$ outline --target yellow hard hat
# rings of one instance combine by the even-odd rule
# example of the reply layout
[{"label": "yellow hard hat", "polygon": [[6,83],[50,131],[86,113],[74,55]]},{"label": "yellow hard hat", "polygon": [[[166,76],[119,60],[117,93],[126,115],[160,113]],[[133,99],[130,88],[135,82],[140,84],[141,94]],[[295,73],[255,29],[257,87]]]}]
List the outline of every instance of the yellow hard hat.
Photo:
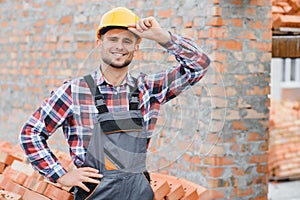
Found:
[{"label": "yellow hard hat", "polygon": [[126,8],[122,7],[117,7],[107,12],[103,15],[96,33],[96,36],[99,40],[100,38],[100,32],[103,28],[111,26],[122,27],[128,28],[128,25],[131,25],[136,24],[139,19],[139,17],[134,13],[130,10]]}]

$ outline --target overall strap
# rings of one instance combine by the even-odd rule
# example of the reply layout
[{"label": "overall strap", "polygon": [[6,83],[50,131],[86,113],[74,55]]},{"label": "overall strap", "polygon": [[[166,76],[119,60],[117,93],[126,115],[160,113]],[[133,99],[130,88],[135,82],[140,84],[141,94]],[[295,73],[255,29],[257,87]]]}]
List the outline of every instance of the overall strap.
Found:
[{"label": "overall strap", "polygon": [[129,110],[138,110],[139,104],[140,103],[139,96],[140,90],[139,92],[138,86],[137,79],[133,77],[135,83],[135,87],[131,87],[130,90],[129,106]]},{"label": "overall strap", "polygon": [[94,81],[94,80],[90,74],[89,74],[85,76],[84,77],[84,78],[88,85],[92,95],[94,98],[95,105],[99,113],[103,113],[108,112],[108,109],[105,103],[103,93],[102,95],[99,89],[96,85]]}]

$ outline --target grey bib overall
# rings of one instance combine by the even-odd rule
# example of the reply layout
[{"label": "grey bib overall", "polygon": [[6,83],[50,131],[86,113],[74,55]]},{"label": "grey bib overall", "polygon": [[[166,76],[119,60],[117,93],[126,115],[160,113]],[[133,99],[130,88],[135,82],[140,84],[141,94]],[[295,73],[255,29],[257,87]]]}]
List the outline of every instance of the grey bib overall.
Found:
[{"label": "grey bib overall", "polygon": [[131,91],[129,107],[129,111],[113,113],[109,112],[105,103],[104,98],[91,76],[89,75],[84,77],[89,86],[99,113],[94,120],[94,127],[87,151],[83,167],[92,167],[98,169],[103,176],[100,184],[84,183],[91,191],[87,192],[76,186],[74,192],[75,200],[83,200],[87,199],[92,200],[153,200],[154,194],[149,184],[150,178],[148,173],[146,173],[146,161],[147,141],[146,132],[143,123],[143,116],[138,108],[139,100],[139,91],[132,89]]}]

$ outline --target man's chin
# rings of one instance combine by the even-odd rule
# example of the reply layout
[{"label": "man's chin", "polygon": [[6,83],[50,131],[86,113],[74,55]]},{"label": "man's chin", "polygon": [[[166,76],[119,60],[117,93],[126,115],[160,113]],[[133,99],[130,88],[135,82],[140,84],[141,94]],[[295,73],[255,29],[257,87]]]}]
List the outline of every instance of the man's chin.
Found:
[{"label": "man's chin", "polygon": [[122,65],[110,64],[111,67],[119,69],[127,67],[129,65],[124,65],[126,64]]},{"label": "man's chin", "polygon": [[113,61],[105,59],[103,59],[104,63],[105,63],[110,66],[117,69],[121,69],[127,67],[131,62],[131,60],[127,60],[122,62]]}]

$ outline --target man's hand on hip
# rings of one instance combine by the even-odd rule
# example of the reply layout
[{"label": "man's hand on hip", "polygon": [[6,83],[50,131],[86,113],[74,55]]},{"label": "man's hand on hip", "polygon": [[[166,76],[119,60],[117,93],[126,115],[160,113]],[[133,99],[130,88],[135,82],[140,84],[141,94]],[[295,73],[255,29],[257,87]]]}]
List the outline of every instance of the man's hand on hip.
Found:
[{"label": "man's hand on hip", "polygon": [[95,179],[96,178],[98,179],[103,177],[103,175],[98,173],[100,172],[96,169],[89,167],[81,167],[83,168],[79,168],[73,169],[68,172],[64,175],[60,177],[57,181],[60,184],[68,187],[77,186],[88,192],[89,192],[89,189],[82,183],[85,182],[86,182],[98,184],[100,183],[100,181]]}]

